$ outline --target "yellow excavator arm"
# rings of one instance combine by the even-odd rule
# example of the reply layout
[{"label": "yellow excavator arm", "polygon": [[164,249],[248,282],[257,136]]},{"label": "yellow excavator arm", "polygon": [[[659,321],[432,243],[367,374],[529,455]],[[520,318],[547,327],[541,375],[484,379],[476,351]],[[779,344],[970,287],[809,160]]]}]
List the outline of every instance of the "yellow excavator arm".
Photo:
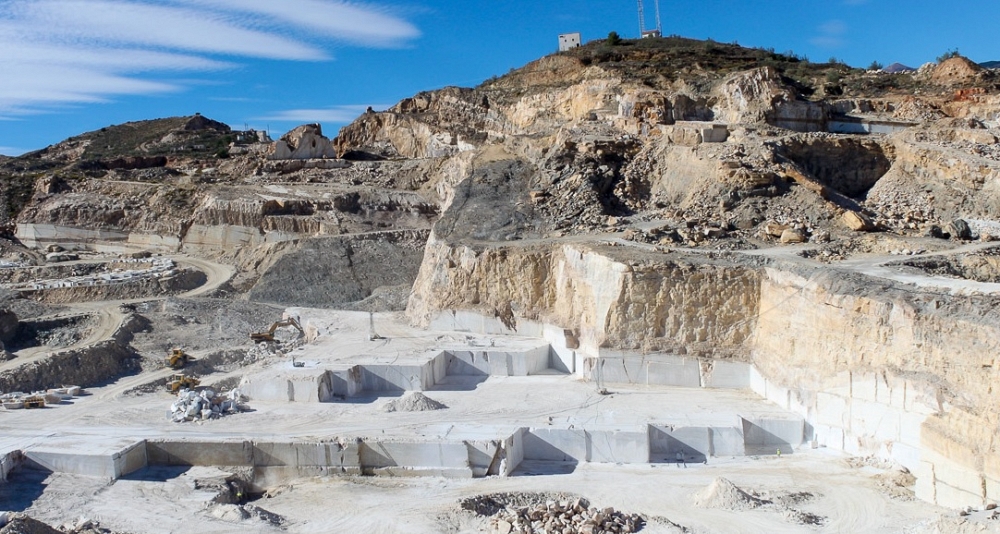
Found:
[{"label": "yellow excavator arm", "polygon": [[256,343],[263,342],[270,342],[274,341],[274,332],[279,328],[287,326],[294,326],[300,333],[305,334],[303,329],[296,319],[292,318],[291,318],[273,323],[267,332],[250,333],[251,340]]}]

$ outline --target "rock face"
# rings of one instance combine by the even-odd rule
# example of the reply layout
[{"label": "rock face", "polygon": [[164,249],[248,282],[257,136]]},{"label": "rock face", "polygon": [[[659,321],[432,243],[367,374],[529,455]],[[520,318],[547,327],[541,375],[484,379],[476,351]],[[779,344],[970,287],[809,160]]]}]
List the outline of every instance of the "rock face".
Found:
[{"label": "rock face", "polygon": [[279,160],[296,159],[314,159],[337,158],[336,152],[330,140],[322,135],[322,130],[320,124],[308,124],[297,127],[286,134],[274,143],[269,159]]},{"label": "rock face", "polygon": [[354,307],[377,291],[395,290],[407,295],[416,277],[427,236],[427,231],[388,232],[351,237],[331,237],[311,240],[284,255],[271,267],[267,269],[249,292],[249,299],[253,301],[299,306]]},{"label": "rock face", "polygon": [[547,247],[488,247],[452,246],[431,238],[406,312],[415,320],[425,324],[445,309],[476,309],[491,316],[509,306],[519,311],[517,315],[577,329],[582,349],[593,351],[602,346],[655,350],[675,349],[716,351],[720,355],[739,351],[752,331],[757,302],[758,273],[726,262],[700,262],[688,260],[648,263],[616,258],[614,249],[567,245]]},{"label": "rock face", "polygon": [[17,315],[13,312],[9,310],[0,310],[0,342],[4,345],[10,344],[17,336],[19,325],[19,321]]}]

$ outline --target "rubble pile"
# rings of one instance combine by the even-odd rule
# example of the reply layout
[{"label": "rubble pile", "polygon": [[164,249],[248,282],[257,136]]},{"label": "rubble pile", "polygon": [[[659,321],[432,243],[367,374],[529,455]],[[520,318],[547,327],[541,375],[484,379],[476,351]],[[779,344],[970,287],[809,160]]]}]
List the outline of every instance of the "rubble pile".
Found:
[{"label": "rubble pile", "polygon": [[200,391],[196,391],[188,389],[183,389],[178,392],[178,400],[171,404],[170,412],[167,416],[176,423],[200,420],[216,419],[225,415],[246,411],[245,403],[247,399],[238,389],[234,389],[225,394],[218,394],[210,388],[206,388]]},{"label": "rubble pile", "polygon": [[42,522],[22,513],[10,514],[5,512],[0,514],[0,534],[60,534],[59,531]]},{"label": "rubble pile", "polygon": [[239,522],[247,520],[261,521],[276,526],[281,526],[285,521],[283,517],[279,515],[249,503],[241,505],[235,504],[223,504],[213,505],[208,512],[211,516],[228,522]]},{"label": "rubble pile", "polygon": [[581,498],[558,500],[548,500],[544,503],[524,504],[524,499],[517,499],[505,494],[479,496],[463,501],[462,507],[478,514],[491,516],[490,531],[502,534],[522,533],[526,534],[543,533],[582,534],[628,533],[639,532],[645,525],[645,519],[640,515],[623,513],[611,507],[600,509],[591,505],[587,499]]},{"label": "rubble pile", "polygon": [[81,517],[75,521],[67,522],[60,526],[59,530],[64,533],[71,534],[119,534],[118,532],[101,526],[99,522],[85,517]]},{"label": "rubble pile", "polygon": [[251,348],[246,351],[246,356],[243,360],[240,365],[246,366],[275,356],[282,357],[307,343],[303,337],[297,337],[290,340],[280,338],[283,329],[279,329],[275,336],[278,343],[272,342],[265,342],[255,343]]},{"label": "rubble pile", "polygon": [[413,392],[403,397],[391,401],[382,406],[382,411],[387,412],[409,412],[438,410],[448,408],[444,404],[429,398],[419,392]]},{"label": "rubble pile", "polygon": [[702,491],[695,495],[695,505],[700,508],[711,508],[731,510],[745,510],[759,507],[766,504],[771,504],[771,501],[757,497],[738,487],[726,478],[718,477]]}]

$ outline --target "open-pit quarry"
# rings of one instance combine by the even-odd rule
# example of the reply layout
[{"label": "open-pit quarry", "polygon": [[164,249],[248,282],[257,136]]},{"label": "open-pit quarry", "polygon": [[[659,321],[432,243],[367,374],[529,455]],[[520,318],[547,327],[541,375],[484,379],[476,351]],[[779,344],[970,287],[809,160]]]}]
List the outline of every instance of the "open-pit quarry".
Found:
[{"label": "open-pit quarry", "polygon": [[[1,532],[238,532],[593,533],[602,532],[1000,532],[1000,390],[996,389],[1000,349],[1000,97],[995,92],[997,74],[959,57],[906,74],[866,72],[722,44],[666,38],[585,47],[546,57],[473,89],[448,88],[416,95],[387,110],[367,112],[330,140],[318,125],[303,125],[275,141],[198,116],[116,125],[1,163],[5,232],[0,243],[0,520]],[[823,81],[830,69],[842,69],[837,88]]]}]

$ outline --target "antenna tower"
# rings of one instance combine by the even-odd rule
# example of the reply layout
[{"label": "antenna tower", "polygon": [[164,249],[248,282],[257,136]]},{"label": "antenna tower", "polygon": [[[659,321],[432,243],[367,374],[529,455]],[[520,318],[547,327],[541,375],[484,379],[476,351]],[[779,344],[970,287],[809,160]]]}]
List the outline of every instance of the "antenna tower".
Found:
[{"label": "antenna tower", "polygon": [[[637,0],[640,32],[640,38],[645,37],[648,33],[645,26],[645,12],[643,2],[643,0]],[[659,0],[654,0],[656,22],[655,31],[658,37],[662,35],[659,4]]]},{"label": "antenna tower", "polygon": [[640,38],[642,37],[645,31],[644,11],[643,0],[638,0],[638,11],[640,34]]},{"label": "antenna tower", "polygon": [[660,37],[662,36],[662,32],[660,16],[659,4],[659,0],[654,0],[655,9],[656,23],[656,30]]}]

